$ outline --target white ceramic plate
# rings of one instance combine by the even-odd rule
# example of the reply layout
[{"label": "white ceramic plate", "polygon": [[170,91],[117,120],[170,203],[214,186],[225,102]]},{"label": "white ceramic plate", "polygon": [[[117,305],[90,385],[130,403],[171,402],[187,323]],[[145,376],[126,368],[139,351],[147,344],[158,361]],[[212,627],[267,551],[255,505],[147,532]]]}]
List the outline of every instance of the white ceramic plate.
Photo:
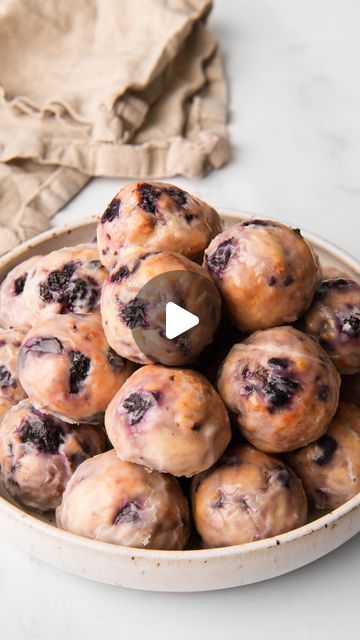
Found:
[{"label": "white ceramic plate", "polygon": [[[50,564],[86,578],[109,584],[140,589],[164,591],[195,591],[220,589],[243,585],[271,578],[293,570],[313,561],[335,549],[360,531],[360,494],[337,509],[297,529],[273,538],[247,544],[217,549],[203,550],[169,551],[142,550],[117,546],[88,539],[57,529],[52,518],[31,514],[18,507],[0,486],[0,535],[5,536],[30,554]],[[0,260],[0,282],[10,269],[23,260],[38,253],[46,253],[54,249],[94,239],[96,222],[94,218],[44,233],[18,247]],[[312,243],[320,257],[324,267],[329,267],[360,277],[360,264],[339,249],[320,239],[309,234],[303,234]],[[247,218],[245,214],[223,212],[224,225],[229,226],[237,220]]]}]

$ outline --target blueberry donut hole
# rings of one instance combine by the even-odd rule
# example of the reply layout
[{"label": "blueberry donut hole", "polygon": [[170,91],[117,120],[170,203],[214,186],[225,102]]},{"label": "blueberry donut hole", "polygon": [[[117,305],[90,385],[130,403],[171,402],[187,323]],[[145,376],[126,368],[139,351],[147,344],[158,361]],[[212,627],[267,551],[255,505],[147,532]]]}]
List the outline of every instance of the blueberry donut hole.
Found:
[{"label": "blueberry donut hole", "polygon": [[293,323],[309,308],[320,277],[318,261],[311,247],[302,236],[300,231],[274,221],[253,219],[236,225],[218,235],[210,244],[206,250],[203,265],[213,279],[227,305],[230,316],[238,329],[246,333],[279,325]]},{"label": "blueberry donut hole", "polygon": [[61,504],[56,513],[57,525],[61,528],[84,537],[129,547],[172,550],[183,549],[189,537],[189,511],[187,502],[176,479],[141,466],[120,460],[115,451],[111,450],[86,461],[79,466],[68,483]]},{"label": "blueberry donut hole", "polygon": [[119,254],[124,247],[142,246],[146,251],[166,250],[182,254],[196,261],[201,261],[204,250],[215,235],[221,231],[221,223],[217,212],[204,202],[172,184],[156,182],[138,182],[125,185],[112,200],[101,217],[98,226],[97,235],[100,258],[109,272],[119,263]]},{"label": "blueberry donut hole", "polygon": [[63,492],[70,477],[79,464],[87,458],[106,450],[106,440],[102,430],[88,425],[71,425],[49,414],[44,413],[34,408],[29,400],[24,400],[13,407],[2,420],[0,428],[0,459],[1,477],[5,487],[12,497],[26,506],[42,511],[53,509],[60,504]]},{"label": "blueberry donut hole", "polygon": [[220,456],[230,441],[231,433],[229,419],[222,400],[207,379],[195,371],[169,368],[157,365],[147,365],[132,374],[110,403],[106,412],[105,419],[106,430],[109,438],[121,459],[144,465],[149,468],[179,476],[191,476],[211,466]]},{"label": "blueberry donut hole", "polygon": [[19,352],[18,363],[18,372],[21,383],[32,402],[37,409],[57,415],[70,422],[101,423],[106,407],[115,393],[121,386],[132,370],[132,366],[111,350],[104,336],[100,317],[96,314],[81,315],[75,314],[54,316],[30,330],[24,339]]},{"label": "blueberry donut hole", "polygon": [[[124,250],[121,255],[121,261],[115,270],[110,273],[103,287],[101,299],[101,314],[105,334],[110,345],[117,354],[143,365],[158,362],[171,366],[183,366],[194,361],[205,347],[211,343],[220,320],[221,308],[220,296],[210,277],[202,267],[179,254],[168,252],[146,252],[141,248]],[[187,332],[171,340],[166,337],[165,324],[165,309],[167,301],[172,301],[200,318],[199,324]]]},{"label": "blueberry donut hole", "polygon": [[192,509],[195,526],[201,537],[205,547],[220,547],[246,543],[278,535],[303,525],[307,518],[307,501],[301,482],[292,470],[278,459],[246,445],[230,448],[213,468],[192,479]]},{"label": "blueberry donut hole", "polygon": [[237,417],[238,428],[244,437],[261,450],[278,453],[294,450],[315,440],[324,434],[338,406],[340,381],[340,377],[328,356],[315,339],[291,327],[278,327],[263,331],[259,331],[231,349],[220,369],[217,386],[220,394],[226,405]]},{"label": "blueberry donut hole", "polygon": [[12,328],[27,331],[31,326],[31,310],[28,306],[24,293],[26,283],[31,277],[42,256],[34,256],[19,264],[10,271],[5,278],[0,287],[0,326],[7,328]]},{"label": "blueberry donut hole", "polygon": [[96,312],[99,307],[101,288],[106,276],[106,271],[100,261],[96,245],[90,244],[80,244],[73,247],[66,247],[52,252],[38,260],[36,268],[31,277],[27,279],[24,290],[24,297],[28,308],[32,327],[55,315],[62,315],[70,313],[77,313],[84,314]]},{"label": "blueberry donut hole", "polygon": [[322,282],[317,290],[314,302],[304,318],[305,330],[316,337],[327,352],[341,374],[354,374],[360,372],[360,284],[349,278],[333,278]]},{"label": "blueberry donut hole", "polygon": [[288,463],[302,480],[305,490],[313,505],[318,509],[335,509],[360,492],[360,408],[352,404],[341,402],[336,415],[332,421],[326,434],[316,441],[305,447],[291,453],[287,457]]}]

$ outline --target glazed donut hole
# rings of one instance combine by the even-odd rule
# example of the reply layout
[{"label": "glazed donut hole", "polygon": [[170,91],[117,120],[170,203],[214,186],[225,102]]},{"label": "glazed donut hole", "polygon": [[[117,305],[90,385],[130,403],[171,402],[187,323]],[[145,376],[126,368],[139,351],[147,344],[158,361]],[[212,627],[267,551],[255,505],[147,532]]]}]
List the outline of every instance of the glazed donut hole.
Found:
[{"label": "glazed donut hole", "polygon": [[7,329],[11,328],[26,331],[31,327],[31,323],[30,310],[25,300],[24,291],[25,285],[28,279],[30,279],[38,263],[42,256],[34,256],[18,264],[9,272],[0,286],[0,326]]},{"label": "glazed donut hole", "polygon": [[105,450],[107,441],[102,430],[89,425],[71,425],[55,417],[35,409],[29,400],[24,400],[11,408],[2,420],[0,427],[0,473],[5,487],[13,498],[26,506],[43,512],[53,509],[60,504],[65,487],[73,472],[82,461]]},{"label": "glazed donut hole", "polygon": [[[122,252],[121,261],[104,283],[101,298],[101,314],[105,334],[109,344],[119,355],[136,363],[147,364],[158,362],[171,366],[183,366],[194,361],[207,345],[211,343],[219,323],[221,311],[221,300],[217,290],[208,274],[203,268],[182,255],[169,252],[145,252],[141,247]],[[165,336],[165,303],[168,299],[184,308],[200,318],[199,324],[187,332],[171,340]]]},{"label": "glazed donut hole", "polygon": [[203,265],[213,279],[227,305],[232,320],[238,329],[246,333],[251,333],[257,330],[293,323],[309,308],[321,276],[317,257],[308,243],[302,236],[300,231],[274,221],[253,219],[239,223],[215,237],[206,250]]},{"label": "glazed donut hole", "polygon": [[300,480],[282,461],[245,444],[228,451],[213,468],[193,478],[191,494],[193,516],[195,525],[205,547],[220,547],[241,544],[275,536],[301,526],[307,521],[307,500]]},{"label": "glazed donut hole", "polygon": [[97,235],[100,258],[106,268],[110,271],[118,264],[120,251],[124,248],[141,246],[145,251],[165,250],[181,254],[195,261],[201,261],[203,253],[212,238],[221,231],[220,217],[215,210],[204,202],[172,184],[153,182],[136,182],[124,186],[109,204],[99,221]]},{"label": "glazed donut hole", "polygon": [[100,261],[96,244],[88,243],[56,250],[38,259],[36,267],[31,276],[27,278],[24,288],[24,300],[31,325],[35,326],[41,322],[55,315],[62,315],[70,313],[86,314],[98,311],[102,285],[106,276],[106,271]]},{"label": "glazed donut hole", "polygon": [[354,374],[360,372],[360,284],[349,278],[339,277],[323,281],[317,290],[313,304],[305,316],[304,321],[305,330],[316,337],[327,352],[341,374]]},{"label": "glazed donut hole", "polygon": [[221,455],[230,441],[231,435],[230,424],[226,409],[220,397],[205,377],[195,371],[170,368],[157,365],[146,365],[131,375],[110,403],[105,414],[105,423],[107,434],[118,455],[122,459],[177,476],[191,476],[210,467]]},{"label": "glazed donut hole", "polygon": [[115,544],[139,548],[176,550],[184,548],[189,536],[189,508],[176,479],[138,465],[120,460],[113,449],[86,461],[79,466],[68,483],[60,506],[56,512],[57,523],[59,527],[82,536]]},{"label": "glazed donut hole", "polygon": [[96,314],[83,315],[68,314],[53,317],[32,328],[25,337],[20,348],[18,359],[18,373],[20,381],[26,393],[37,409],[57,415],[69,422],[101,423],[107,406],[115,393],[130,374],[133,368],[131,364],[119,356],[109,347],[103,331],[100,317]]},{"label": "glazed donut hole", "polygon": [[217,384],[218,390],[225,404],[237,417],[238,428],[244,437],[255,446],[263,451],[279,453],[294,450],[315,440],[324,434],[338,406],[339,397],[340,377],[325,351],[320,346],[315,339],[291,327],[279,327],[256,332],[241,343],[233,346],[221,367]]},{"label": "glazed donut hole", "polygon": [[326,434],[316,441],[307,446],[289,454],[287,458],[289,464],[301,479],[308,496],[315,508],[328,510],[337,508],[360,492],[360,408],[352,404],[341,402],[336,415],[332,421]]}]

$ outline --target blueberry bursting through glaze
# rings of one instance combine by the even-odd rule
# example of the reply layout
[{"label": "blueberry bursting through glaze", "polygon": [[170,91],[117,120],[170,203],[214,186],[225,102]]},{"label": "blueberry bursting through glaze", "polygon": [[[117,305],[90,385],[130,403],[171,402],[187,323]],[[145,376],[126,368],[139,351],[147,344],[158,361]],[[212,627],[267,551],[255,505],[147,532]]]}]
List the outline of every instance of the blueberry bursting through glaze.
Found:
[{"label": "blueberry bursting through glaze", "polygon": [[256,371],[251,371],[247,365],[243,369],[241,375],[245,383],[244,390],[245,394],[250,394],[256,391],[262,391],[268,404],[268,411],[272,413],[284,407],[290,403],[293,397],[300,386],[300,384],[283,372],[289,369],[291,364],[289,360],[284,358],[270,358],[267,363],[273,368],[270,370],[260,366]]},{"label": "blueberry bursting through glaze", "polygon": [[16,388],[16,383],[14,378],[9,370],[4,365],[0,365],[0,388],[4,388],[12,386],[14,388]]},{"label": "blueberry bursting through glaze", "polygon": [[28,273],[26,273],[14,280],[14,295],[17,296],[21,294],[23,292],[27,277]]},{"label": "blueberry bursting through glaze", "polygon": [[86,356],[80,352],[76,351],[71,351],[69,355],[71,360],[70,375],[70,393],[75,394],[79,393],[80,389],[81,382],[85,380],[89,372],[90,366],[90,359]]},{"label": "blueberry bursting through glaze", "polygon": [[112,222],[115,218],[119,216],[121,202],[118,198],[114,198],[110,203],[103,214],[101,218],[101,223],[103,224],[107,222]]},{"label": "blueberry bursting through glaze", "polygon": [[127,501],[117,514],[114,520],[114,524],[117,525],[127,522],[132,522],[140,518],[139,511],[139,506],[136,502],[132,501],[131,502]]},{"label": "blueberry bursting through glaze", "polygon": [[337,447],[337,441],[331,436],[326,434],[316,442],[318,451],[314,457],[314,461],[317,465],[322,466],[330,462]]},{"label": "blueberry bursting through glaze", "polygon": [[222,241],[218,246],[214,253],[210,256],[205,256],[205,262],[209,270],[215,274],[219,278],[221,278],[223,270],[224,270],[231,256],[233,247],[232,244],[232,239]]},{"label": "blueberry bursting through glaze", "polygon": [[48,303],[59,303],[61,306],[60,313],[65,314],[74,311],[74,309],[83,299],[84,301],[90,290],[91,294],[87,306],[90,310],[94,308],[98,300],[99,296],[98,284],[95,279],[89,277],[85,278],[76,278],[72,280],[76,267],[81,263],[71,262],[64,265],[63,269],[51,272],[45,282],[41,282],[39,288],[39,293],[42,300]]},{"label": "blueberry bursting through glaze", "polygon": [[158,200],[163,193],[171,197],[177,206],[181,207],[185,205],[187,200],[185,192],[175,187],[167,188],[168,187],[160,188],[156,187],[148,183],[143,183],[138,185],[139,199],[139,204],[142,209],[152,214],[156,214]]},{"label": "blueberry bursting through glaze", "polygon": [[33,409],[27,420],[25,421],[20,430],[20,441],[25,444],[29,442],[35,446],[39,451],[54,454],[58,452],[60,444],[64,441],[64,433],[59,422],[55,420],[52,416],[45,414]]},{"label": "blueberry bursting through glaze", "polygon": [[146,327],[147,322],[146,321],[145,304],[139,299],[135,297],[132,301],[122,307],[120,311],[120,316],[123,322],[132,329],[138,326]]},{"label": "blueberry bursting through glaze", "polygon": [[130,417],[130,425],[134,425],[139,423],[143,418],[146,412],[153,406],[154,406],[159,397],[159,393],[155,392],[136,392],[131,394],[123,401],[122,406],[127,412]]}]

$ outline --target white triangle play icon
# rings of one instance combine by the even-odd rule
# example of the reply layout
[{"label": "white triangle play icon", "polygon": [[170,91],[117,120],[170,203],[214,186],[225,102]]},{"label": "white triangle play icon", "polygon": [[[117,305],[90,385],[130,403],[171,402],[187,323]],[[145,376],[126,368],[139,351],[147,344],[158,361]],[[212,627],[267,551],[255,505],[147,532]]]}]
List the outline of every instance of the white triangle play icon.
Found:
[{"label": "white triangle play icon", "polygon": [[166,305],[166,336],[168,339],[172,339],[178,336],[199,324],[199,318],[195,315],[183,308],[172,302],[168,302]]}]

